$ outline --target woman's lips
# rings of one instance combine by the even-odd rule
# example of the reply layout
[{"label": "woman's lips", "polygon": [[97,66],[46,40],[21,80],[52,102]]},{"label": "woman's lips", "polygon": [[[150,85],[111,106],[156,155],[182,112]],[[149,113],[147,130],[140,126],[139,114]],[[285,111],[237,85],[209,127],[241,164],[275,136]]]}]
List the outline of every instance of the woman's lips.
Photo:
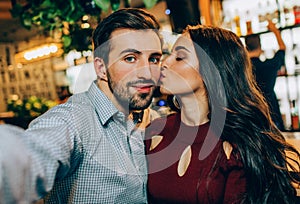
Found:
[{"label": "woman's lips", "polygon": [[161,82],[165,77],[165,75],[163,74],[161,74],[159,80],[160,84]]}]

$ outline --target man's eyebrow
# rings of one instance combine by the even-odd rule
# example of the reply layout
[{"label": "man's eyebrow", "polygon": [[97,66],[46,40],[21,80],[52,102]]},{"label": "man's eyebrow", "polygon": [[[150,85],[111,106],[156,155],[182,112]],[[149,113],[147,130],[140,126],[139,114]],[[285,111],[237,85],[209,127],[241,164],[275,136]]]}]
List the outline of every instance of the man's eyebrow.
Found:
[{"label": "man's eyebrow", "polygon": [[182,46],[176,46],[174,50],[177,51],[181,49],[183,49],[187,51],[188,52],[190,52],[186,47]]},{"label": "man's eyebrow", "polygon": [[156,53],[152,53],[151,56],[162,56],[162,53],[160,52],[154,52]]},{"label": "man's eyebrow", "polygon": [[135,49],[129,48],[124,50],[118,55],[121,55],[125,53],[131,53],[142,54],[140,53],[142,52]]}]

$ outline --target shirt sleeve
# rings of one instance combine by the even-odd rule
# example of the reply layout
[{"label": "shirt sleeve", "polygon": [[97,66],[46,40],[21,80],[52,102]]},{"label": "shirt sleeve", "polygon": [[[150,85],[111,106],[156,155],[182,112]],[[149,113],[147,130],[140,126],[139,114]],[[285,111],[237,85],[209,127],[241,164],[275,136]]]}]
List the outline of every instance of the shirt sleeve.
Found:
[{"label": "shirt sleeve", "polygon": [[273,58],[272,58],[270,63],[273,64],[270,66],[277,68],[278,71],[281,67],[281,66],[285,65],[285,51],[283,50],[278,50],[275,54]]},{"label": "shirt sleeve", "polygon": [[[18,135],[8,129],[7,131],[14,136],[17,143],[13,144],[5,141],[2,145],[14,150],[14,152],[1,159],[1,164],[4,164],[5,172],[7,172],[0,176],[11,182],[12,187],[7,187],[4,183],[0,184],[0,188],[9,196],[6,196],[6,201],[13,199],[17,199],[15,189],[23,190],[24,195],[30,202],[35,201],[45,196],[52,188],[54,184],[54,181],[62,178],[67,175],[79,160],[78,154],[77,157],[74,152],[80,152],[79,147],[80,142],[76,136],[76,128],[72,123],[72,116],[66,115],[64,108],[56,107],[32,121],[28,129]],[[25,161],[28,160],[31,162],[15,162],[14,168],[19,170],[26,169],[22,174],[17,174],[17,172],[8,172],[8,168],[7,164],[9,160],[16,161],[22,160],[20,158]],[[11,202],[2,202],[6,204]],[[1,141],[3,135],[1,133]],[[27,179],[25,183],[24,177]]]},{"label": "shirt sleeve", "polygon": [[[31,170],[33,188],[36,189],[39,198],[44,196],[52,189],[55,180],[63,179],[78,163],[80,158],[77,153],[80,153],[80,138],[78,137],[77,128],[74,123],[75,119],[72,115],[72,111],[69,111],[67,107],[62,106],[62,107],[53,108],[50,112],[38,118],[31,123],[29,129],[27,129],[23,138],[31,155],[33,161],[32,172]],[[66,115],[67,112],[70,115]]]},{"label": "shirt sleeve", "polygon": [[29,203],[29,194],[24,191],[23,187],[28,186],[30,177],[30,166],[31,160],[27,151],[24,144],[20,141],[20,135],[24,133],[24,130],[15,126],[9,125],[0,125],[0,182],[0,203]]}]

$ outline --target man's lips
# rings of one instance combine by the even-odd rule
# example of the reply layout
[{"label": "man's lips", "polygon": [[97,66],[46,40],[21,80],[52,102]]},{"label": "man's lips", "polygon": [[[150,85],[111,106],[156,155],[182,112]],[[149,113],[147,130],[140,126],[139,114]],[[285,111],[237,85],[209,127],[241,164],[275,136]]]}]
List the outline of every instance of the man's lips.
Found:
[{"label": "man's lips", "polygon": [[139,85],[135,85],[131,86],[134,87],[137,91],[142,93],[146,93],[150,92],[152,88],[154,85],[152,84],[140,84]]}]

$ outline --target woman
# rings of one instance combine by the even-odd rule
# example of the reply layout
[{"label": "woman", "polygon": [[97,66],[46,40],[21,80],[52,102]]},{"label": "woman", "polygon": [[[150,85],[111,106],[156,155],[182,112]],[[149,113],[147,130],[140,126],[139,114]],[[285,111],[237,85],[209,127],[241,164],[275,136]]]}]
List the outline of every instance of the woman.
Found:
[{"label": "woman", "polygon": [[300,182],[291,176],[288,169],[299,172],[299,163],[291,161],[284,152],[292,152],[299,158],[299,153],[285,142],[284,138],[271,120],[268,107],[263,97],[259,92],[253,80],[250,61],[246,50],[238,37],[230,31],[213,27],[199,26],[189,26],[180,38],[175,43],[171,55],[166,58],[162,64],[161,75],[161,93],[166,94],[174,94],[178,100],[181,111],[166,118],[155,120],[147,129],[146,135],[147,139],[146,143],[149,171],[148,183],[149,203],[295,203],[296,193],[292,183],[300,184]]}]

